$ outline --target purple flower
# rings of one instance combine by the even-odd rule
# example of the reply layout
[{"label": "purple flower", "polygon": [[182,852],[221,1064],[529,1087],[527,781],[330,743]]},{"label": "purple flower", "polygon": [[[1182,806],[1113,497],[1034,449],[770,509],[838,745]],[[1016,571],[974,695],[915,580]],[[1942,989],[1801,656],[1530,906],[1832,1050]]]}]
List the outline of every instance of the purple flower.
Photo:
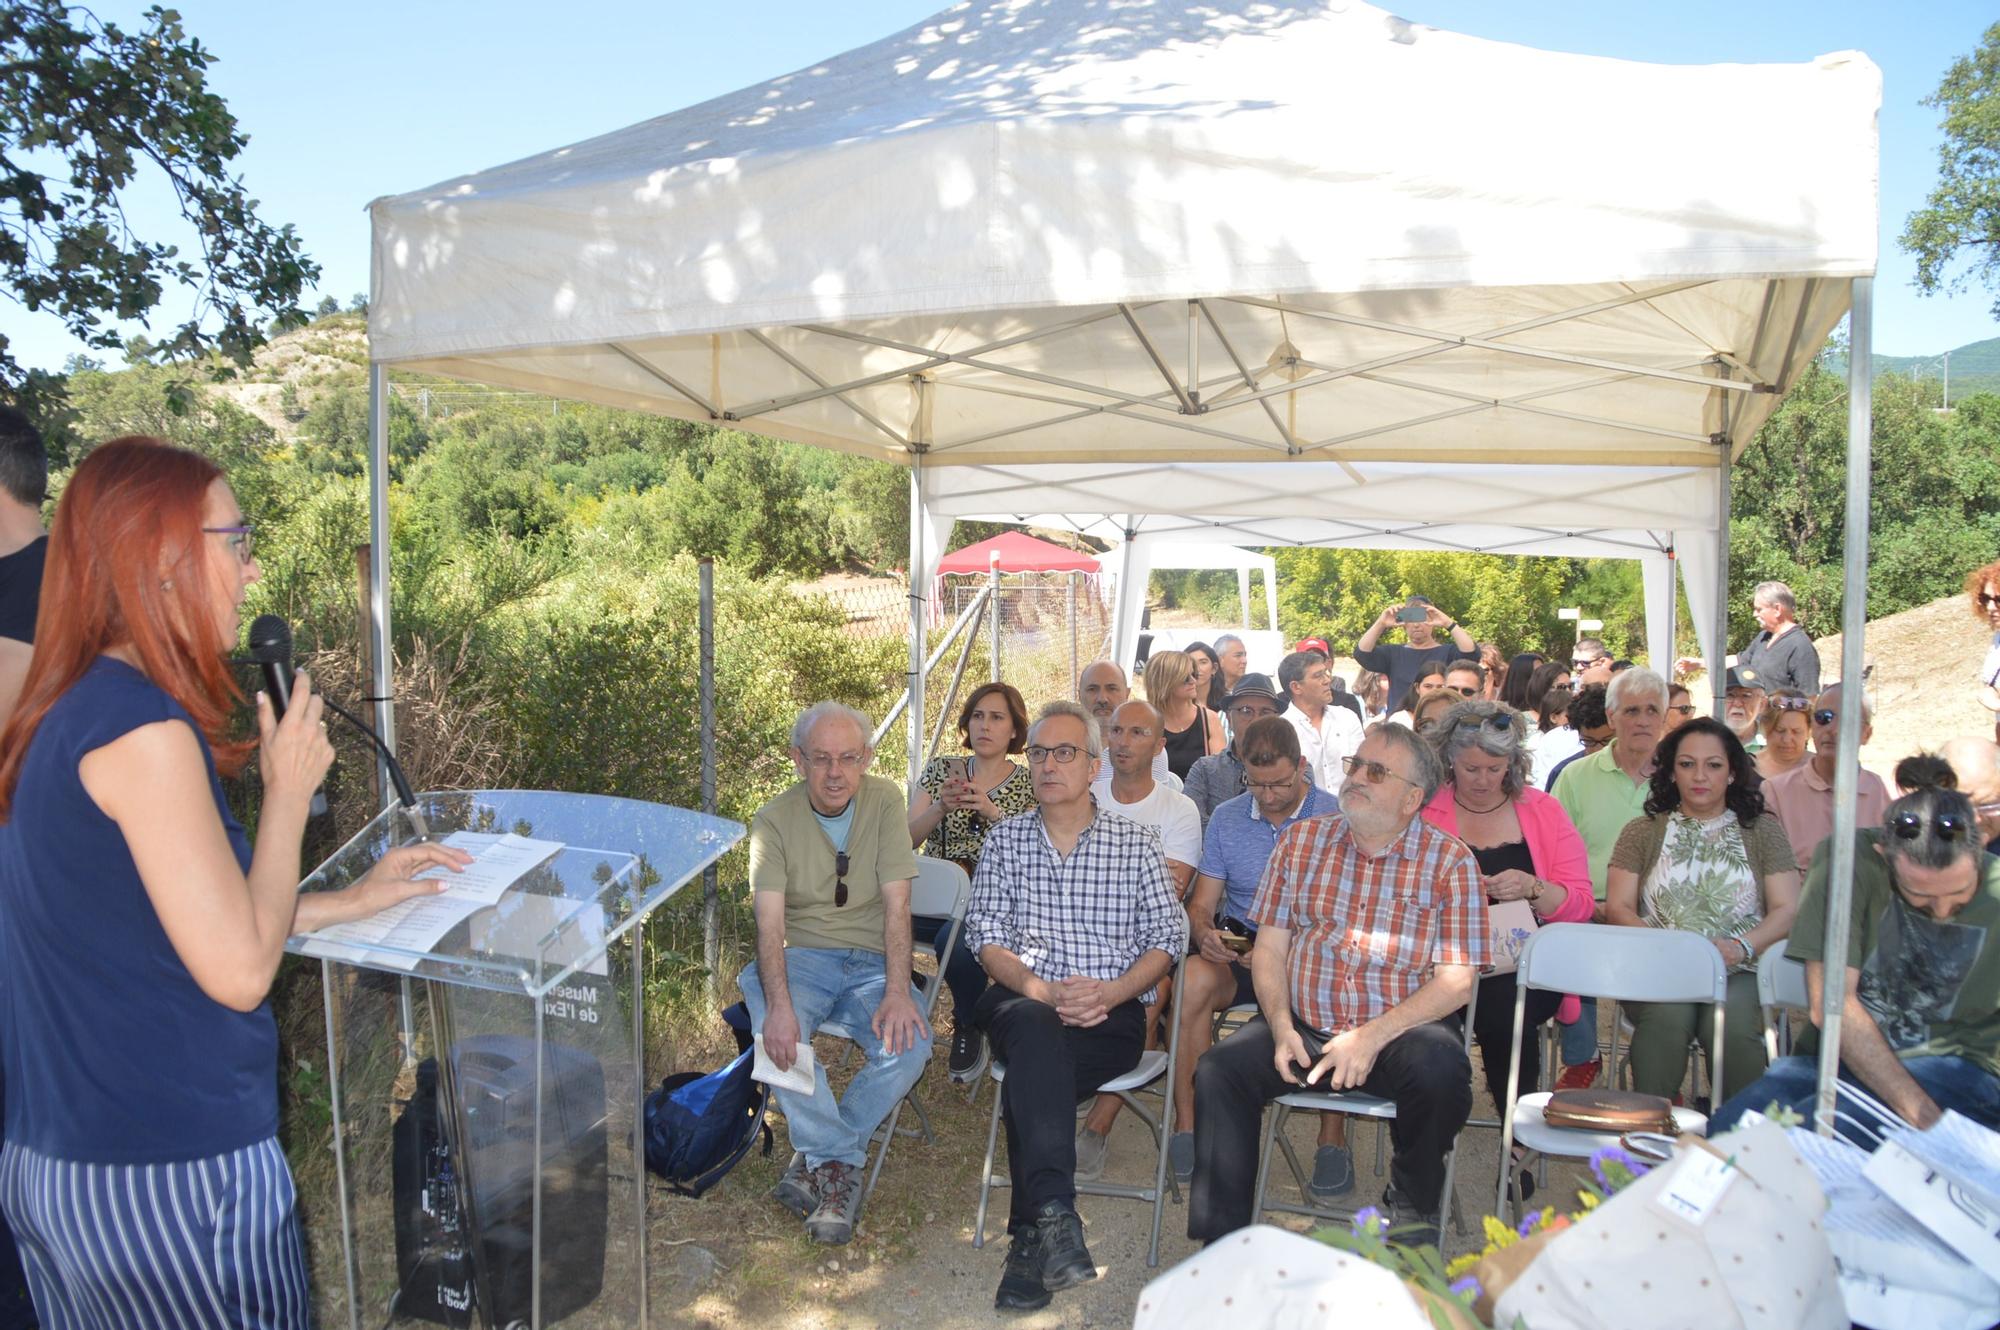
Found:
[{"label": "purple flower", "polygon": [[1542,1221],[1545,1211],[1531,1211],[1522,1219],[1517,1227],[1517,1232],[1520,1237],[1526,1238],[1532,1235]]},{"label": "purple flower", "polygon": [[1449,1285],[1449,1290],[1452,1294],[1470,1301],[1475,1301],[1482,1295],[1483,1289],[1476,1277],[1467,1275]]},{"label": "purple flower", "polygon": [[1386,1219],[1378,1207],[1370,1206],[1362,1209],[1353,1216],[1351,1223],[1353,1232],[1359,1235],[1380,1232],[1386,1229],[1387,1223]]},{"label": "purple flower", "polygon": [[1636,1159],[1619,1147],[1611,1146],[1600,1150],[1591,1155],[1589,1165],[1599,1184],[1607,1189],[1613,1188],[1614,1184],[1607,1176],[1606,1167],[1610,1165],[1623,1169],[1627,1175],[1626,1182],[1645,1175],[1650,1168]]}]

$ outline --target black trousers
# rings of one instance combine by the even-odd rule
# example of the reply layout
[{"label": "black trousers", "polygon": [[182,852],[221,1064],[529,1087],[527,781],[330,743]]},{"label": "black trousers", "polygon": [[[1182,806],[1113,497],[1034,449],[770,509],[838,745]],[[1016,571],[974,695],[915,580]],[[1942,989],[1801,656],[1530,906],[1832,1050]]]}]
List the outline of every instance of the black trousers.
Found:
[{"label": "black trousers", "polygon": [[1074,1202],[1075,1107],[1105,1083],[1131,1071],[1141,1059],[1145,1029],[1144,1008],[1136,998],[1120,1004],[1094,1027],[1064,1025],[1054,1007],[994,983],[975,1006],[975,1021],[990,1039],[992,1055],[1007,1069],[1001,1093],[1011,1184],[1009,1231],[1033,1220],[1037,1210],[1051,1200]]},{"label": "black trousers", "polygon": [[[1480,1049],[1486,1083],[1497,1110],[1504,1110],[1508,1071],[1506,1052],[1512,1039],[1512,1026],[1517,989],[1513,973],[1488,976],[1480,980],[1474,1020],[1474,1035]],[[1541,1071],[1540,1027],[1555,1017],[1565,995],[1538,989],[1528,991],[1520,1048],[1515,1050],[1520,1066],[1520,1093],[1524,1095],[1538,1090]]]},{"label": "black trousers", "polygon": [[[1251,1224],[1264,1109],[1275,1098],[1299,1088],[1282,1080],[1275,1066],[1275,1038],[1261,1015],[1203,1055],[1195,1070],[1195,1160],[1189,1203],[1189,1237],[1207,1242]],[[1396,1103],[1397,1114],[1390,1124],[1392,1145],[1391,1182],[1401,1196],[1423,1214],[1437,1214],[1443,1190],[1444,1157],[1469,1116],[1471,1101],[1470,1067],[1463,1048],[1462,1027],[1452,1019],[1408,1029],[1381,1051],[1360,1090]]]}]

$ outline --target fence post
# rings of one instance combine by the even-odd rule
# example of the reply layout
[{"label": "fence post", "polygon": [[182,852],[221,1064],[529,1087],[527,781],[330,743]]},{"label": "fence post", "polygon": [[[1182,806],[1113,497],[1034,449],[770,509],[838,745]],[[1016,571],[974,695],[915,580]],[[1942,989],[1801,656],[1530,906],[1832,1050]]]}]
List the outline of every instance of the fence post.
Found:
[{"label": "fence post", "polygon": [[[712,816],[717,812],[716,781],[716,724],[714,672],[713,558],[703,556],[699,561],[699,685],[702,812]],[[718,870],[712,862],[703,872],[703,957],[711,1003],[720,1001],[720,960]]]},{"label": "fence post", "polygon": [[1077,600],[1079,574],[1072,570],[1068,576],[1067,614],[1069,631],[1071,663],[1070,680],[1070,694],[1075,695],[1079,679],[1078,613]]},{"label": "fence post", "polygon": [[1001,681],[1001,638],[1002,618],[1001,611],[999,555],[996,550],[989,558],[989,594],[988,621],[991,633],[990,649],[991,681]]}]

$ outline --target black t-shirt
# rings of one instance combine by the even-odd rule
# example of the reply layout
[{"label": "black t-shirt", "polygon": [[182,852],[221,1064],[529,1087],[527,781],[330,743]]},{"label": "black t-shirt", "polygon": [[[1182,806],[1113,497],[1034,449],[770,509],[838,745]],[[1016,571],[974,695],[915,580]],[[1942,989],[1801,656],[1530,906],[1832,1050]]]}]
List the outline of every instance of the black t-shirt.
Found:
[{"label": "black t-shirt", "polygon": [[13,554],[0,557],[0,636],[29,643],[33,642],[48,539],[44,535]]}]

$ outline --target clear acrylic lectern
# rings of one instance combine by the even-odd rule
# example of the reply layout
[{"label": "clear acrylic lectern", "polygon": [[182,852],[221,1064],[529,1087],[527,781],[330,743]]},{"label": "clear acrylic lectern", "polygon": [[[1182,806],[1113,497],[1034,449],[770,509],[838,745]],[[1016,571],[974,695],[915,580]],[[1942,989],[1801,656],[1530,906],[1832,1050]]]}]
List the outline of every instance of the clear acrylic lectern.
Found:
[{"label": "clear acrylic lectern", "polygon": [[463,1327],[626,1327],[646,1325],[644,1128],[643,919],[745,835],[739,824],[681,809],[615,797],[507,790],[423,793],[418,820],[400,807],[381,814],[301,884],[304,891],[339,889],[359,879],[392,846],[457,835],[515,873],[485,899],[462,893],[368,927],[294,937],[288,949],[323,963],[334,1176],[329,1186],[301,1177],[301,1202],[311,1240],[313,1295],[323,1324],[377,1330],[391,1324]]}]

